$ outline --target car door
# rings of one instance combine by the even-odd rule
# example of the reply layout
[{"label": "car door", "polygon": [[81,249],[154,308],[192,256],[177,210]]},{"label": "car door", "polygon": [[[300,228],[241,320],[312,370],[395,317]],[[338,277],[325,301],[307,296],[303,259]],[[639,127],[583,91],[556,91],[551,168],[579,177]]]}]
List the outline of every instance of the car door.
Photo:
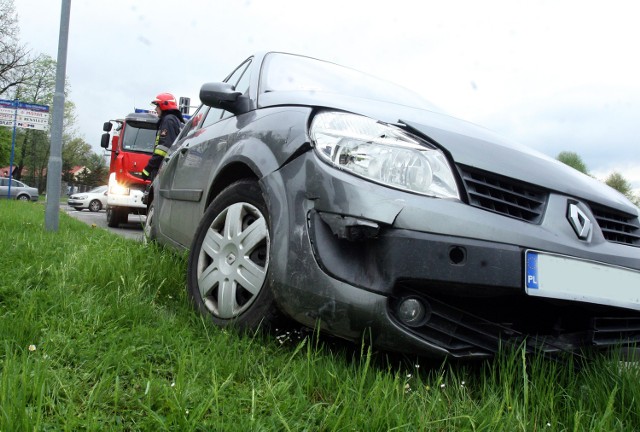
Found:
[{"label": "car door", "polygon": [[8,198],[8,190],[9,180],[5,178],[0,178],[0,198]]},{"label": "car door", "polygon": [[[213,174],[219,165],[222,158],[234,139],[237,130],[235,116],[221,109],[209,108],[199,128],[186,136],[179,145],[175,155],[171,159],[167,168],[171,170],[170,191],[167,195],[171,198],[169,223],[165,233],[175,241],[184,246],[189,245],[205,208],[206,199]],[[237,89],[244,92],[248,91],[250,58],[242,64],[228,77],[227,82],[234,83]]]},{"label": "car door", "polygon": [[[8,198],[10,192],[10,198],[14,200],[17,196],[20,187],[24,186],[23,184],[14,179],[10,180],[6,178],[2,180],[2,186],[0,186],[0,193],[3,198]],[[12,186],[9,188],[9,184]]]},{"label": "car door", "polygon": [[203,105],[199,107],[190,120],[187,122],[171,147],[168,154],[161,167],[160,172],[155,181],[155,187],[156,193],[161,199],[156,201],[154,217],[160,233],[172,238],[175,230],[170,222],[171,216],[171,209],[175,200],[180,206],[180,191],[175,192],[172,190],[173,180],[177,163],[178,155],[182,154],[182,148],[194,135],[200,128],[207,113],[209,108]]}]

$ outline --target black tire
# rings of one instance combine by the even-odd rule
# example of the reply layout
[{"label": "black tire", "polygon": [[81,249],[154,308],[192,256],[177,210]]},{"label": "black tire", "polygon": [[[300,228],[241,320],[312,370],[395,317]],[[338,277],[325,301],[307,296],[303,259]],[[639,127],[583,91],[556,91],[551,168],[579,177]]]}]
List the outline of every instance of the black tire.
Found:
[{"label": "black tire", "polygon": [[102,209],[102,205],[100,201],[96,199],[93,199],[89,204],[88,209],[92,212],[97,212],[101,210]]},{"label": "black tire", "polygon": [[155,203],[151,202],[148,207],[147,212],[145,223],[143,231],[143,244],[148,244],[156,241],[156,227],[154,223]]},{"label": "black tire", "polygon": [[211,317],[214,323],[220,326],[233,326],[240,330],[269,329],[281,316],[276,306],[268,275],[270,250],[270,219],[262,192],[257,182],[246,179],[232,184],[222,191],[212,202],[205,213],[196,231],[189,253],[187,273],[187,291],[195,307],[202,313]]},{"label": "black tire", "polygon": [[122,223],[126,222],[128,218],[128,213],[119,207],[107,207],[107,223],[108,227],[116,228]]},{"label": "black tire", "polygon": [[17,200],[22,201],[28,201],[30,200],[30,196],[22,194],[22,195],[17,196]]},{"label": "black tire", "polygon": [[107,225],[108,227],[117,228],[119,224],[116,209],[113,207],[108,206],[106,210]]}]

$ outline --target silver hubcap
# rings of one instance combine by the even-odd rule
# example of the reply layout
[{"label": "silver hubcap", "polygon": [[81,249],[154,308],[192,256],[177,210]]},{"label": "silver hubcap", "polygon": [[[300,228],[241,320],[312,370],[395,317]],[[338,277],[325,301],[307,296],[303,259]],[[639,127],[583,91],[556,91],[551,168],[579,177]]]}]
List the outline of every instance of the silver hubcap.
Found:
[{"label": "silver hubcap", "polygon": [[206,307],[215,316],[222,319],[231,319],[242,313],[254,302],[264,283],[268,267],[269,235],[265,218],[255,206],[247,203],[235,203],[219,214],[208,229],[198,256],[197,275],[199,291]]}]

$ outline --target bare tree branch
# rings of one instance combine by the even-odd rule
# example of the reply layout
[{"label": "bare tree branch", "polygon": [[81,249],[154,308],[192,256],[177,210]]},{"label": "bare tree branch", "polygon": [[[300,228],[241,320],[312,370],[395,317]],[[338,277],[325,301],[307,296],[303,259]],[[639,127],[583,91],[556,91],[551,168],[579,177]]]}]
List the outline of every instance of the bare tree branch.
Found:
[{"label": "bare tree branch", "polygon": [[30,52],[25,45],[21,45],[18,38],[19,32],[18,22],[13,0],[0,0],[0,95],[3,95],[11,89],[16,88],[33,78],[34,71],[32,67],[38,59],[32,57]]}]

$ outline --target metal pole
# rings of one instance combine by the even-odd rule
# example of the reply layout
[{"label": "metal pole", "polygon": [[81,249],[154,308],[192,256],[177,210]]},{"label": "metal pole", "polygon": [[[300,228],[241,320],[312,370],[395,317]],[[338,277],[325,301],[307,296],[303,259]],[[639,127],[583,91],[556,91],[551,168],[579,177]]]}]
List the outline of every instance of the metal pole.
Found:
[{"label": "metal pole", "polygon": [[14,114],[13,129],[12,138],[12,144],[10,156],[9,179],[7,199],[11,199],[11,186],[13,175],[14,154],[15,144],[16,133],[17,121],[18,99],[14,99],[14,106],[15,109]]},{"label": "metal pole", "polygon": [[66,69],[67,50],[71,0],[62,0],[57,65],[55,91],[53,101],[53,116],[51,132],[51,143],[50,154],[47,173],[47,197],[45,217],[45,229],[48,231],[58,231],[59,209],[62,167],[62,160],[61,156],[63,127],[64,107],[65,98],[64,93]]}]

